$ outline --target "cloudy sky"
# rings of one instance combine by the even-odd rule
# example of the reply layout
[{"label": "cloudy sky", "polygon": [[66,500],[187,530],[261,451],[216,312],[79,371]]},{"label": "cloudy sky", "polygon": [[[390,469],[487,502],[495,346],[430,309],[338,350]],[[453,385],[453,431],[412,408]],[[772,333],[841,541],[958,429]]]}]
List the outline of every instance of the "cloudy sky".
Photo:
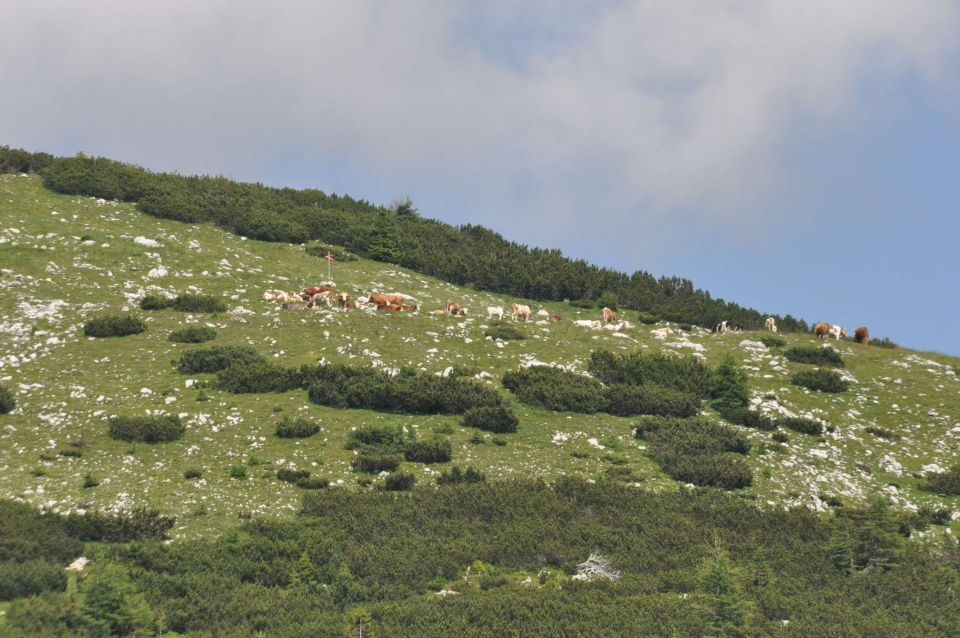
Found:
[{"label": "cloudy sky", "polygon": [[954,329],[960,309],[960,4],[949,0],[785,0],[566,2],[516,1],[303,2],[40,0],[5,4],[0,29],[0,143],[68,155],[81,150],[164,170],[218,174],[279,185],[314,186],[383,203],[409,195],[424,214],[453,223],[479,222],[523,243],[552,247],[606,266],[688,277],[716,295],[765,310],[871,329],[910,346],[960,354],[960,332]]}]

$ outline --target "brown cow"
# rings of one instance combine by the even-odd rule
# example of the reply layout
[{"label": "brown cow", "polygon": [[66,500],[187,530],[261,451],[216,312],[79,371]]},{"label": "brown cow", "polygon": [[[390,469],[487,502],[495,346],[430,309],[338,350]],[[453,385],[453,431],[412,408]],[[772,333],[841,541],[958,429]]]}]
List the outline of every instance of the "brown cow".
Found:
[{"label": "brown cow", "polygon": [[813,331],[819,340],[825,337],[829,338],[831,334],[832,325],[826,322],[820,322],[814,325]]},{"label": "brown cow", "polygon": [[550,322],[551,321],[558,322],[563,320],[562,316],[557,314],[558,315],[553,315],[549,317]]},{"label": "brown cow", "polygon": [[401,306],[404,301],[404,296],[397,294],[390,294],[376,293],[370,295],[369,300],[370,302],[376,304],[381,310],[383,306],[390,305]]},{"label": "brown cow", "polygon": [[328,292],[332,295],[336,295],[336,288],[329,286],[316,286],[314,287],[308,287],[303,289],[301,296],[304,301],[309,301],[314,296],[321,293]]},{"label": "brown cow", "polygon": [[603,307],[601,313],[601,325],[605,325],[609,324],[616,323],[617,319],[617,315],[613,310],[608,307]]},{"label": "brown cow", "polygon": [[867,327],[862,326],[855,329],[854,338],[857,343],[865,344],[869,344],[869,331]]}]

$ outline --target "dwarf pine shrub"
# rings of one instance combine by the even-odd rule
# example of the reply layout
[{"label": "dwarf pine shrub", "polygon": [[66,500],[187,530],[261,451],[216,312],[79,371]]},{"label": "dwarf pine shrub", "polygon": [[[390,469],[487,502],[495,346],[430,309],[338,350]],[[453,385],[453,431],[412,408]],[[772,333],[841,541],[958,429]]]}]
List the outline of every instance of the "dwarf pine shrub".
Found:
[{"label": "dwarf pine shrub", "polygon": [[315,421],[306,417],[298,417],[293,419],[286,415],[276,426],[276,436],[283,438],[306,438],[314,435],[320,432],[321,428],[319,424]]},{"label": "dwarf pine shrub", "polygon": [[451,461],[452,457],[452,445],[449,439],[439,438],[410,442],[406,446],[404,452],[404,457],[406,461],[426,464],[433,463],[442,463]]},{"label": "dwarf pine shrub", "polygon": [[110,337],[119,337],[142,333],[146,331],[146,324],[140,319],[131,315],[110,314],[92,318],[83,325],[84,336],[101,338]]},{"label": "dwarf pine shrub", "polygon": [[152,443],[177,440],[183,435],[186,429],[178,416],[172,415],[155,415],[153,416],[114,416],[109,421],[109,433],[112,438],[127,441],[140,441]]},{"label": "dwarf pine shrub", "polygon": [[849,383],[835,371],[831,370],[818,368],[814,370],[800,370],[793,375],[791,380],[793,384],[803,387],[818,391],[833,393],[837,393],[842,392],[848,389]]},{"label": "dwarf pine shrub", "polygon": [[16,406],[16,402],[15,397],[12,391],[4,385],[0,385],[0,414],[5,414],[11,412]]},{"label": "dwarf pine shrub", "polygon": [[462,420],[463,426],[476,428],[496,433],[512,433],[518,431],[519,419],[507,405],[473,408],[463,414]]},{"label": "dwarf pine shrub", "polygon": [[221,371],[235,364],[263,363],[266,359],[250,346],[219,345],[210,347],[183,351],[176,366],[178,371],[182,373],[205,373]]},{"label": "dwarf pine shrub", "polygon": [[212,340],[216,338],[217,332],[213,327],[195,325],[180,329],[171,332],[168,338],[171,342],[188,343],[200,343]]},{"label": "dwarf pine shrub", "polygon": [[844,367],[844,363],[842,358],[838,351],[829,346],[794,346],[784,351],[784,355],[788,360],[799,363],[818,365],[823,365],[837,367]]}]

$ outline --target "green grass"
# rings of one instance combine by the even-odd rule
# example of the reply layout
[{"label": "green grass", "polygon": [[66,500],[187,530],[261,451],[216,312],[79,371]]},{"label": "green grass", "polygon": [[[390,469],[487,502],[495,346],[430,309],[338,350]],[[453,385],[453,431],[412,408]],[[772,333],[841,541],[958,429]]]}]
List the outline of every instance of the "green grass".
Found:
[{"label": "green grass", "polygon": [[[214,380],[211,374],[180,375],[171,363],[193,345],[168,341],[170,332],[195,325],[217,329],[217,345],[252,346],[270,361],[291,367],[320,361],[416,368],[433,374],[458,365],[487,373],[497,388],[503,374],[532,359],[586,370],[591,351],[604,347],[615,352],[675,350],[676,334],[661,342],[642,324],[620,336],[609,331],[577,328],[571,320],[599,318],[596,310],[512,298],[464,289],[406,270],[366,260],[334,263],[334,280],[355,298],[372,290],[405,292],[419,299],[422,313],[290,312],[260,299],[264,289],[294,290],[326,279],[326,264],[295,246],[246,240],[209,226],[193,226],[143,215],[127,204],[98,204],[91,198],[59,195],[42,189],[38,177],[0,176],[0,382],[17,391],[17,410],[0,418],[0,496],[14,496],[59,510],[141,503],[178,516],[175,538],[208,535],[234,526],[241,509],[258,516],[293,516],[303,491],[274,477],[278,467],[296,467],[330,480],[335,489],[358,489],[358,477],[349,467],[356,454],[344,448],[350,430],[364,426],[399,425],[427,440],[435,430],[450,431],[454,465],[470,465],[494,480],[516,476],[601,478],[611,465],[603,459],[612,453],[646,490],[673,490],[680,485],[663,473],[631,431],[637,419],[549,412],[511,401],[521,422],[517,433],[503,436],[508,445],[470,443],[477,431],[462,427],[459,416],[409,416],[327,408],[309,403],[305,392],[237,396],[200,384]],[[918,489],[923,480],[910,475],[928,464],[950,465],[960,434],[960,386],[950,357],[836,342],[855,384],[840,396],[811,392],[790,384],[790,375],[805,366],[739,344],[763,334],[715,335],[696,329],[686,338],[703,346],[708,364],[717,365],[728,352],[747,366],[752,391],[772,395],[794,414],[820,417],[836,427],[822,438],[791,436],[781,452],[750,455],[755,481],[743,494],[776,505],[809,504],[812,496],[826,492],[857,502],[895,482],[900,505],[945,504],[960,510],[960,497],[941,497]],[[180,414],[189,429],[179,441],[146,445],[109,439],[107,417],[119,414],[143,414],[147,410]],[[527,339],[499,343],[486,339],[485,307],[517,301],[565,317],[563,322],[531,322],[523,326]],[[147,292],[211,294],[223,300],[229,312],[213,315],[136,309],[138,298]],[[110,339],[84,339],[80,326],[92,316],[130,311],[147,321],[146,333]],[[285,415],[315,419],[323,432],[306,440],[274,437],[276,422]],[[399,470],[417,475],[419,490],[434,484],[437,468],[404,461]],[[471,309],[467,317],[432,316],[448,297]],[[82,435],[90,442],[80,457],[48,456]],[[865,433],[868,426],[882,427],[902,437],[894,442]],[[784,334],[787,347],[817,343],[810,335]],[[230,467],[246,465],[247,480],[230,479]],[[87,472],[102,482],[94,490],[80,487]],[[189,468],[201,469],[204,478],[186,482],[182,474]],[[743,430],[753,442],[769,441],[769,433]],[[134,243],[137,235],[160,242],[159,248]],[[636,312],[626,311],[625,318],[637,324]],[[207,516],[189,516],[202,505]],[[264,464],[247,466],[252,456]],[[233,312],[238,306],[254,314]]]}]

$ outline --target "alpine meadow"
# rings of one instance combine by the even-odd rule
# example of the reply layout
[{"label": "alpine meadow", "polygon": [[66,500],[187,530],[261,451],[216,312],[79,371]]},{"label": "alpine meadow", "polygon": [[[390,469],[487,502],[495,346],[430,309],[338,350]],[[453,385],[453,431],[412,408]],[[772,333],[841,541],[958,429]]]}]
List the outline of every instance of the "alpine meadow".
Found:
[{"label": "alpine meadow", "polygon": [[812,321],[719,299],[684,278],[617,272],[548,249],[530,248],[479,225],[454,226],[422,216],[409,200],[383,207],[351,196],[160,172],[105,158],[52,155],[0,146],[0,636],[81,636],[300,637],[479,636],[960,636],[960,358],[908,350],[885,336],[818,328]]}]

